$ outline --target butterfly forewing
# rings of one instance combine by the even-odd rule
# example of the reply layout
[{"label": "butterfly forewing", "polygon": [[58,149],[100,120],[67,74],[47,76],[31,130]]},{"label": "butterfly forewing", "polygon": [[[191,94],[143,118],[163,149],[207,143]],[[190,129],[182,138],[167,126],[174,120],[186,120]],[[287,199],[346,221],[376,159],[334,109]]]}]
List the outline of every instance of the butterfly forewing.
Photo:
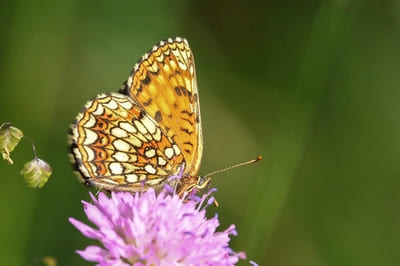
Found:
[{"label": "butterfly forewing", "polygon": [[161,129],[153,118],[139,105],[126,95],[113,93],[100,95],[86,104],[83,112],[78,115],[76,123],[72,127],[72,152],[79,171],[88,184],[101,189],[114,190],[139,191],[151,187],[158,189],[162,187],[168,177],[179,172],[180,166],[184,165],[184,158],[178,146]]},{"label": "butterfly forewing", "polygon": [[148,53],[144,55],[135,67],[135,69],[123,88],[126,93],[145,109],[148,114],[156,121],[168,137],[172,139],[181,150],[186,162],[185,176],[193,179],[199,170],[202,153],[202,137],[200,111],[194,60],[193,55],[186,40],[181,38],[175,38],[166,40],[161,42]]}]

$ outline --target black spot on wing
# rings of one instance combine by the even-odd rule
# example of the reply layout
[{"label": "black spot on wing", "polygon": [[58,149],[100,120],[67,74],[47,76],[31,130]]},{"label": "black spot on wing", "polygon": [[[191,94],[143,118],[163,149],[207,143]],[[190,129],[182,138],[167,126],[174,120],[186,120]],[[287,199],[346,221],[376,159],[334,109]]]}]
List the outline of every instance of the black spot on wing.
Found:
[{"label": "black spot on wing", "polygon": [[182,120],[186,121],[192,126],[193,126],[193,122],[190,120],[186,118],[182,118]]},{"label": "black spot on wing", "polygon": [[174,87],[174,89],[177,95],[180,96],[184,95],[185,96],[190,96],[191,94],[192,93],[188,90],[187,89],[186,87],[182,86],[178,86]]},{"label": "black spot on wing", "polygon": [[149,99],[149,100],[143,103],[143,106],[149,106],[152,102],[152,98]]},{"label": "black spot on wing", "polygon": [[155,113],[155,117],[154,117],[156,121],[157,123],[158,121],[158,123],[162,121],[162,115],[160,111],[159,110]]},{"label": "black spot on wing", "polygon": [[137,96],[143,91],[143,87],[140,85],[138,89],[136,91],[136,96]]},{"label": "black spot on wing", "polygon": [[186,110],[181,111],[182,114],[186,114],[190,117],[191,117],[195,114],[194,113]]},{"label": "black spot on wing", "polygon": [[174,87],[174,89],[176,93],[178,96],[182,96],[181,89],[180,88],[182,87]]},{"label": "black spot on wing", "polygon": [[188,145],[193,147],[194,146],[192,142],[188,141],[187,141],[182,144]]},{"label": "black spot on wing", "polygon": [[193,131],[190,131],[190,130],[186,128],[180,127],[180,130],[188,134],[189,135],[193,134]]},{"label": "black spot on wing", "polygon": [[142,80],[141,81],[142,84],[148,85],[151,81],[149,74],[146,74],[145,78]]}]

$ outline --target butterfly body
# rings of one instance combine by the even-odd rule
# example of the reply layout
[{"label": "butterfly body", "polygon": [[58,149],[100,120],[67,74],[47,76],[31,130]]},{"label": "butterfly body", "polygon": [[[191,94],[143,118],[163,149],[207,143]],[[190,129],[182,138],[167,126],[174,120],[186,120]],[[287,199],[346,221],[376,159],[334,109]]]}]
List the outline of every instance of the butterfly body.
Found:
[{"label": "butterfly body", "polygon": [[[72,159],[82,180],[88,185],[101,189],[116,191],[128,191],[135,192],[144,190],[150,187],[160,190],[167,183],[178,186],[178,192],[181,193],[194,187],[198,181],[197,175],[200,165],[203,145],[202,141],[201,122],[199,100],[193,55],[186,40],[180,37],[162,41],[149,52],[144,55],[135,66],[133,72],[118,93],[101,94],[86,103],[81,113],[79,113],[71,127],[70,139]],[[183,176],[181,180],[169,179],[172,175],[176,175],[183,171]]]}]

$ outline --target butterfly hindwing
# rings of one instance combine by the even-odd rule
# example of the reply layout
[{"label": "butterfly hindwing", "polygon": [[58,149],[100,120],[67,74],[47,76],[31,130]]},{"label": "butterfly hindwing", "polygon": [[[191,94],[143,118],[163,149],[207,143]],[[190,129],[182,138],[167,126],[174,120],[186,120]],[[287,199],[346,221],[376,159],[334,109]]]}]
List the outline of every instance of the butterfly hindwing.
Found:
[{"label": "butterfly hindwing", "polygon": [[81,175],[89,185],[108,190],[135,191],[143,190],[148,187],[161,188],[168,177],[179,171],[179,166],[184,163],[184,159],[178,146],[159,128],[158,123],[128,96],[116,93],[99,95],[85,105],[84,111],[77,116],[76,122],[72,127],[71,146],[76,165]]}]

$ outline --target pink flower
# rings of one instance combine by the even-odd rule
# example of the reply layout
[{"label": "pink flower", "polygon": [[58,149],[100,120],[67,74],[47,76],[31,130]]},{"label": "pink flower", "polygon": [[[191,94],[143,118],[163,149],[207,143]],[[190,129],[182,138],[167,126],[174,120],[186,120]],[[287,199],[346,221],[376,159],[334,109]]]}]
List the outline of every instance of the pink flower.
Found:
[{"label": "pink flower", "polygon": [[76,252],[86,260],[95,262],[99,265],[233,265],[245,256],[244,252],[235,253],[229,247],[230,235],[237,235],[234,224],[223,232],[215,232],[219,224],[217,215],[210,219],[206,219],[205,208],[211,202],[205,203],[209,195],[204,195],[201,200],[182,200],[177,194],[170,194],[164,191],[157,195],[152,188],[145,192],[133,194],[126,192],[112,192],[110,197],[103,193],[99,194],[97,199],[90,193],[93,204],[83,201],[84,209],[89,220],[94,224],[95,228],[87,225],[73,218],[68,219],[84,236],[100,241],[100,245],[92,245]]}]

